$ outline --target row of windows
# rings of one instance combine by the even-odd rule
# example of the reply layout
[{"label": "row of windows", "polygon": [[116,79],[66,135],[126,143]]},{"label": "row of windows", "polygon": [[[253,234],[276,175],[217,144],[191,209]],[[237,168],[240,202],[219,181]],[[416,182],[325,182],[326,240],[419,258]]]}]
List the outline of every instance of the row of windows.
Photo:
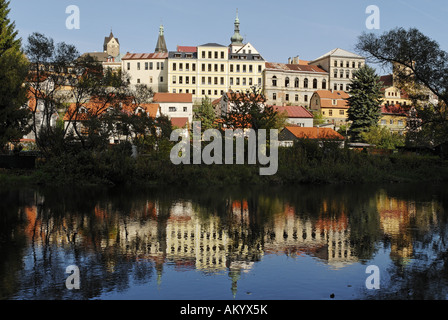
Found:
[{"label": "row of windows", "polygon": [[[338,116],[345,116],[345,110],[339,110],[338,114],[340,115]],[[328,116],[333,116],[333,110],[329,109],[331,110],[328,110]],[[322,111],[322,114],[325,115],[326,115],[326,111]]]},{"label": "row of windows", "polygon": [[225,52],[223,51],[202,51],[202,58],[206,58],[211,59],[213,58],[217,60],[219,55],[221,59],[225,59]]},{"label": "row of windows", "polygon": [[[396,123],[397,121],[397,125],[402,126],[404,125],[404,121],[402,120],[397,120]],[[383,119],[382,121],[381,119],[381,125],[387,125],[387,121]],[[390,125],[392,125],[396,122],[392,119],[390,119],[389,122]]]},{"label": "row of windows", "polygon": [[[299,94],[295,94],[294,99],[295,102],[298,102],[299,100]],[[285,101],[290,101],[290,96],[289,94],[285,94]],[[272,96],[272,100],[277,100],[277,93],[273,93]],[[304,102],[308,102],[308,95],[304,95],[303,98],[304,98]]]},{"label": "row of windows", "polygon": [[[243,85],[243,86],[247,85],[251,86],[255,84],[254,83],[253,78],[246,78],[244,77],[240,79],[240,77],[235,77],[237,78],[230,77],[229,79],[229,83],[231,86],[234,85]],[[257,83],[260,87],[262,84],[262,80],[261,78],[257,78]]]},{"label": "row of windows", "polygon": [[[251,86],[255,84],[254,78],[248,78],[242,77],[244,78],[237,77],[235,78],[230,76],[229,81],[229,85],[247,85]],[[191,76],[172,76],[172,84],[196,84],[196,76],[189,77]],[[225,85],[225,77],[201,77],[201,84],[204,85],[208,84],[209,85]],[[257,78],[257,84],[261,86],[262,82],[262,78]]]},{"label": "row of windows", "polygon": [[[201,72],[225,72],[225,64],[201,64]],[[247,73],[245,72],[254,73],[254,66],[245,64],[241,65],[237,64],[235,65],[231,64],[229,68],[229,72],[240,72]],[[190,71],[190,63],[172,63],[172,71]],[[196,71],[196,64],[192,63],[191,66],[191,71]],[[258,64],[258,72],[261,73],[262,71],[262,66]]]},{"label": "row of windows", "polygon": [[[169,107],[169,112],[177,112],[177,110],[178,112],[177,107]],[[188,112],[188,107],[183,107],[183,112]]]},{"label": "row of windows", "polygon": [[[156,69],[157,70],[164,70],[164,62],[155,62],[157,63],[151,62],[145,62],[144,65],[144,70],[154,70],[154,66]],[[142,66],[142,64],[141,62],[137,62],[136,64],[136,68],[137,70],[141,70]],[[129,62],[127,62],[127,69],[128,71],[131,70],[131,63]]]},{"label": "row of windows", "polygon": [[354,71],[351,72],[350,70],[341,70],[335,69],[333,72],[334,79],[335,78],[344,78],[344,77],[348,79],[351,78],[353,78]]},{"label": "row of windows", "polygon": [[[221,96],[222,95],[224,94],[224,90],[207,90],[203,89],[201,92],[201,93],[204,97],[207,93],[208,96],[212,96],[212,93],[214,96],[218,96],[218,92]],[[194,95],[196,94],[196,90],[194,89],[193,88],[190,92],[190,89],[185,89],[185,93],[190,93]],[[184,92],[183,89],[179,89],[173,88],[172,91],[174,93],[182,93]]]},{"label": "row of windows", "polygon": [[[350,64],[352,68],[356,68],[356,62],[354,61],[334,60],[334,67],[344,67],[344,64],[346,68],[350,68]],[[358,68],[361,68],[362,66],[362,62],[358,62]]]},{"label": "row of windows", "polygon": [[[149,77],[149,83],[152,84],[153,82],[153,77]],[[162,75],[159,80],[160,83],[163,83],[164,79]],[[141,83],[141,79],[139,78],[137,78],[137,84],[140,84]]]},{"label": "row of windows", "polygon": [[[300,82],[299,78],[296,77],[293,82],[293,87],[298,88],[300,87]],[[310,84],[308,78],[303,79],[303,88],[309,88]],[[312,88],[317,90],[318,86],[318,80],[313,78],[312,83]],[[277,86],[278,80],[276,76],[272,76],[272,86],[275,87]],[[285,87],[289,87],[291,86],[290,79],[291,78],[287,77],[285,79],[284,85]],[[327,88],[327,83],[326,79],[323,79],[321,85],[322,90]]]}]

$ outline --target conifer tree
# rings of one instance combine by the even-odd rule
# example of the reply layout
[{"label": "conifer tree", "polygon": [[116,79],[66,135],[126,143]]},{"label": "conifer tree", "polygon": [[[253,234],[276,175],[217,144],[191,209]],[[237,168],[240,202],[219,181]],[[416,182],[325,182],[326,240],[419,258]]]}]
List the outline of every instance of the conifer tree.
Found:
[{"label": "conifer tree", "polygon": [[349,131],[352,141],[361,141],[361,133],[367,131],[372,127],[377,126],[380,118],[380,105],[382,100],[381,83],[373,68],[366,65],[365,66],[356,71],[350,85],[349,98],[347,98],[349,107],[348,112],[348,120],[352,122]]},{"label": "conifer tree", "polygon": [[12,142],[17,141],[29,132],[28,120],[29,118],[29,113],[28,109],[23,107],[26,103],[27,99],[27,87],[24,85],[28,70],[28,62],[21,50],[21,40],[17,36],[17,32],[15,29],[15,24],[9,20],[8,16],[10,12],[9,5],[9,1],[0,0],[0,152],[5,151],[8,142]]}]

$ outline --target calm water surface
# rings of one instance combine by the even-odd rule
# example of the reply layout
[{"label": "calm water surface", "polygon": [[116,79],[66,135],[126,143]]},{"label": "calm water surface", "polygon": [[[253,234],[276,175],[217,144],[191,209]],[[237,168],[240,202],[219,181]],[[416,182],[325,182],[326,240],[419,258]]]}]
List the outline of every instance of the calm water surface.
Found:
[{"label": "calm water surface", "polygon": [[[0,191],[0,299],[160,299],[169,300],[188,299],[242,300],[371,299],[446,299],[448,292],[447,216],[448,193],[445,185],[412,185],[350,186],[301,186],[278,188],[217,189],[193,190],[123,188],[17,189]],[[80,270],[80,290],[67,290],[65,283],[68,275],[66,267],[75,264]],[[370,275],[366,270],[371,265],[378,266],[380,289],[368,289],[365,282]]]}]

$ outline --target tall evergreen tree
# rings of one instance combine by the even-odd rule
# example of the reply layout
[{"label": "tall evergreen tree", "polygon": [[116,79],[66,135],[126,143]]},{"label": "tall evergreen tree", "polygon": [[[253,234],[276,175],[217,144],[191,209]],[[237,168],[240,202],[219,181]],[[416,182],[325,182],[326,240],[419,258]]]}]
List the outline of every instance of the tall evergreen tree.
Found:
[{"label": "tall evergreen tree", "polygon": [[15,29],[15,24],[9,20],[8,16],[10,11],[9,6],[9,1],[0,0],[0,152],[4,152],[8,142],[17,141],[22,137],[29,132],[28,119],[29,121],[29,109],[22,107],[26,104],[28,88],[24,85],[28,70],[28,62],[21,50],[21,40],[17,36],[17,32]]},{"label": "tall evergreen tree", "polygon": [[349,131],[352,141],[361,141],[361,133],[367,131],[372,127],[377,126],[380,118],[380,105],[382,100],[381,83],[373,68],[366,65],[365,66],[356,71],[350,85],[349,98],[347,98],[349,107],[348,112],[348,120],[352,122]]}]

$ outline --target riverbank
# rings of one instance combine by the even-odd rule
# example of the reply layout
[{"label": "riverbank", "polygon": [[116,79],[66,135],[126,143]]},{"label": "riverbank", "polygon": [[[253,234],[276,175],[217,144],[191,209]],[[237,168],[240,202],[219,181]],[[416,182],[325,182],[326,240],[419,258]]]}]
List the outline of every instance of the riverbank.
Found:
[{"label": "riverbank", "polygon": [[126,154],[108,152],[100,154],[85,152],[61,156],[38,163],[36,170],[0,170],[0,185],[94,185],[173,186],[219,186],[237,185],[241,186],[256,185],[334,184],[369,183],[448,182],[448,162],[435,156],[426,156],[411,154],[372,155],[347,149],[341,149],[330,146],[322,148],[307,144],[286,148],[279,148],[278,169],[275,175],[261,176],[259,171],[260,165],[173,165],[167,155],[132,157]]}]

